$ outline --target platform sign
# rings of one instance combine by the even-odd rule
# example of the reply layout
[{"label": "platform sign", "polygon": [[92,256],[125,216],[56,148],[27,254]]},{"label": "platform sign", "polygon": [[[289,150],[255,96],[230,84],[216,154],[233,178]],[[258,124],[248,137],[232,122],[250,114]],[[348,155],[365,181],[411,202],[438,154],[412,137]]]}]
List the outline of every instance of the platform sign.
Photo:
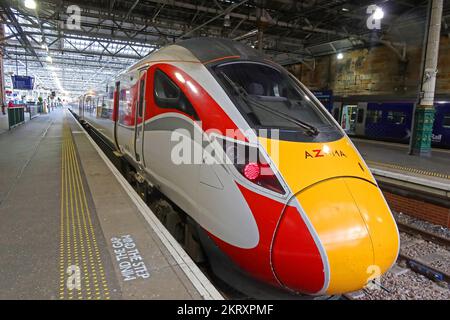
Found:
[{"label": "platform sign", "polygon": [[333,107],[333,91],[331,90],[327,90],[319,91],[313,90],[312,92],[316,98],[320,101],[330,113]]},{"label": "platform sign", "polygon": [[13,89],[24,90],[33,90],[34,86],[34,78],[30,76],[20,76],[14,75],[16,76],[11,76],[13,87]]}]

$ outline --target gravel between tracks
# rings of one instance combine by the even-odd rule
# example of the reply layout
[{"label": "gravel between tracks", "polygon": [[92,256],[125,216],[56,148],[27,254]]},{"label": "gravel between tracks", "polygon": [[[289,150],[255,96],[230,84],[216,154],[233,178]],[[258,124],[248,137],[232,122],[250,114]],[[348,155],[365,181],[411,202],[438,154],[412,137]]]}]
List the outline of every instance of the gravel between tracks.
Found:
[{"label": "gravel between tracks", "polygon": [[386,273],[381,279],[381,285],[389,291],[388,292],[380,288],[370,289],[366,289],[366,293],[355,299],[360,300],[450,300],[450,289],[441,286],[425,277],[410,270],[406,271],[408,272],[399,275],[395,275],[390,272]]},{"label": "gravel between tracks", "polygon": [[412,226],[421,229],[425,231],[430,232],[450,240],[450,229],[437,225],[431,223],[411,216],[402,213],[394,212],[393,211],[394,218],[398,221]]}]

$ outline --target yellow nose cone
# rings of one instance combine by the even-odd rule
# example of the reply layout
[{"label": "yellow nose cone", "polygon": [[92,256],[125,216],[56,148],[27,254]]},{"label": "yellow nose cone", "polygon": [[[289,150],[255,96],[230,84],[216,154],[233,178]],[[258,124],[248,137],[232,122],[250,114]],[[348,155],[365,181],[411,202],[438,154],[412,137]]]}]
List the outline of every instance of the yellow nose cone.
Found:
[{"label": "yellow nose cone", "polygon": [[329,282],[327,294],[338,294],[358,290],[364,287],[368,281],[380,276],[390,268],[397,258],[399,243],[397,227],[383,196],[377,186],[363,179],[345,177],[326,180],[312,186],[297,194],[297,198],[313,225],[325,249],[329,265]]}]

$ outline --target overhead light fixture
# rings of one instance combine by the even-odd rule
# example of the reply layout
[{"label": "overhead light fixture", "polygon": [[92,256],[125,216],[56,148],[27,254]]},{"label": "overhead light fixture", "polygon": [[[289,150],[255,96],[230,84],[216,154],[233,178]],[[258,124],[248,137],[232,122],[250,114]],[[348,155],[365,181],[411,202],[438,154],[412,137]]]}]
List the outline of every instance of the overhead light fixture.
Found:
[{"label": "overhead light fixture", "polygon": [[340,60],[342,60],[344,57],[343,53],[338,53],[337,55],[337,59]]},{"label": "overhead light fixture", "polygon": [[231,25],[230,15],[228,13],[226,16],[225,14],[224,21],[224,27],[230,27]]},{"label": "overhead light fixture", "polygon": [[374,15],[373,13],[373,18],[376,20],[380,20],[384,18],[384,12],[382,8],[381,7],[377,7],[375,10]]},{"label": "overhead light fixture", "polygon": [[25,0],[24,3],[25,7],[29,9],[36,9],[37,5],[35,0]]},{"label": "overhead light fixture", "polygon": [[342,11],[347,12],[351,11],[347,8],[345,7],[344,7],[343,6]]}]

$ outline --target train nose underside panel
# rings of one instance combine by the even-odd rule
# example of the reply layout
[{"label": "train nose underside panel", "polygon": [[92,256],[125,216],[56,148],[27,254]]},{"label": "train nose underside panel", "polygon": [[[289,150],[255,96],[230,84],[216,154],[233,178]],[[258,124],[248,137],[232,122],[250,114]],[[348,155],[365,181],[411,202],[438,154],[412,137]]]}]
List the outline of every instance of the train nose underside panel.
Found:
[{"label": "train nose underside panel", "polygon": [[[329,281],[326,294],[337,294],[357,290],[364,286],[370,280],[378,277],[389,269],[397,257],[399,244],[398,239],[398,233],[390,212],[378,188],[373,184],[361,179],[342,177],[323,181],[312,186],[297,194],[291,202],[297,200],[311,222],[319,238],[325,252],[329,268]],[[306,282],[295,275],[305,262],[304,258],[291,253],[303,251],[303,255],[307,255],[308,251],[302,250],[285,251],[285,247],[290,240],[292,246],[297,244],[294,233],[288,234],[289,229],[294,230],[292,214],[285,212],[276,235],[273,253],[273,263],[275,272],[280,281],[289,288],[305,290],[302,284]],[[314,281],[310,274],[309,282]]]}]

